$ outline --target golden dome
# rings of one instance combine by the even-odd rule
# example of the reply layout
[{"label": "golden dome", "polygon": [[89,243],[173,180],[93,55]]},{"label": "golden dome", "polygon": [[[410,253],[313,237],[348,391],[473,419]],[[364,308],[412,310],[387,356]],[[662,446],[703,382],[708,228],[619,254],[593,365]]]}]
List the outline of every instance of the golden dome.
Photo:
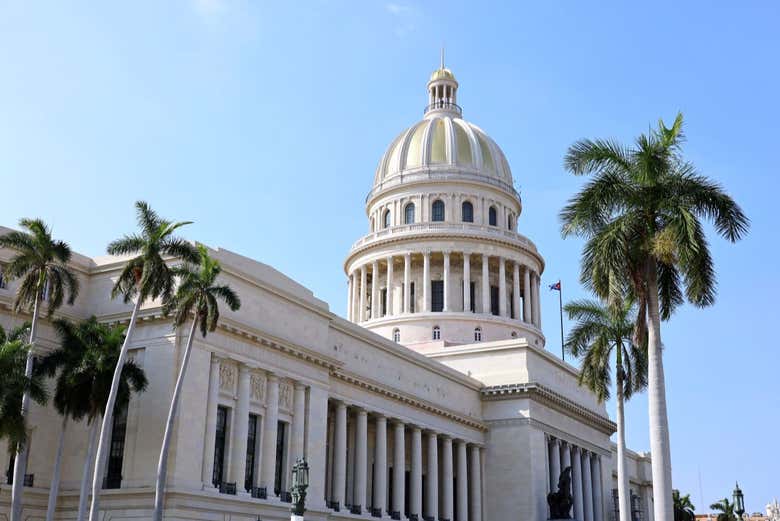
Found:
[{"label": "golden dome", "polygon": [[456,81],[454,75],[450,69],[446,68],[439,68],[432,73],[429,81],[442,80],[442,79]]}]

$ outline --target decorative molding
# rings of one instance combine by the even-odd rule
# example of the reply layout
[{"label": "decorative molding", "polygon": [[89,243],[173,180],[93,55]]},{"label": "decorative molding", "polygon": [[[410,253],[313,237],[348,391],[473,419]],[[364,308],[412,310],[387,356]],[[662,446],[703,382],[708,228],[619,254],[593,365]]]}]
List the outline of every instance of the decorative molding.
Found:
[{"label": "decorative molding", "polygon": [[250,379],[250,396],[253,401],[260,403],[264,403],[265,401],[266,375],[262,373],[252,373]]},{"label": "decorative molding", "polygon": [[279,408],[288,411],[292,411],[293,407],[293,387],[292,383],[288,380],[284,380],[279,383],[279,390],[278,394],[279,400]]},{"label": "decorative molding", "polygon": [[219,384],[220,390],[232,393],[235,388],[235,366],[225,360],[220,361],[219,378]]}]

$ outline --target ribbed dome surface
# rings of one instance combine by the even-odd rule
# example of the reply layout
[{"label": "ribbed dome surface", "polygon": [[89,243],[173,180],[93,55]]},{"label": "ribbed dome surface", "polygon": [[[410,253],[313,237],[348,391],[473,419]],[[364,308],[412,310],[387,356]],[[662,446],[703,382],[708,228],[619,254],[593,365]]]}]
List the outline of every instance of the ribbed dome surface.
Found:
[{"label": "ribbed dome surface", "polygon": [[380,162],[375,177],[375,185],[379,185],[403,173],[429,169],[444,171],[457,169],[458,173],[492,177],[512,186],[512,175],[508,164],[498,145],[480,128],[460,118],[445,114],[428,117],[405,130],[390,145]]}]

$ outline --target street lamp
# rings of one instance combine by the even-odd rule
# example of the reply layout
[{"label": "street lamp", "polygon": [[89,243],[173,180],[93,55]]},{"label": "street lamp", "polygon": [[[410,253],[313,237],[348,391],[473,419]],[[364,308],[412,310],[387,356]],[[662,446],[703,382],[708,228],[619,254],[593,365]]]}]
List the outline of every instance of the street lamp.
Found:
[{"label": "street lamp", "polygon": [[735,489],[733,493],[733,499],[735,507],[735,511],[738,516],[738,519],[742,519],[742,515],[743,515],[745,511],[744,504],[744,498],[742,490],[739,487],[738,482]]},{"label": "street lamp", "polygon": [[304,458],[299,458],[293,466],[292,473],[292,488],[291,486],[292,505],[291,510],[292,514],[291,521],[302,521],[305,510],[305,505],[306,490],[309,485],[309,467]]}]

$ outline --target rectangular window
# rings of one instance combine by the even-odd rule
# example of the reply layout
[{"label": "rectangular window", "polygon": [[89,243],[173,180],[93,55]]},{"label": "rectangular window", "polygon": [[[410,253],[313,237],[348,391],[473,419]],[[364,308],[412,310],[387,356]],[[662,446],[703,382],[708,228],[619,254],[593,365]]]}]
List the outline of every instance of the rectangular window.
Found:
[{"label": "rectangular window", "polygon": [[414,282],[410,282],[410,296],[409,294],[410,302],[410,312],[413,313],[415,312],[415,284]]},{"label": "rectangular window", "polygon": [[431,308],[433,312],[439,312],[443,311],[444,299],[444,281],[431,281],[431,294],[432,298],[431,303]]},{"label": "rectangular window", "polygon": [[276,462],[275,470],[274,493],[277,497],[282,490],[283,485],[284,461],[286,445],[287,425],[285,422],[279,421],[277,428]]},{"label": "rectangular window", "polygon": [[254,414],[249,414],[248,421],[247,447],[245,476],[245,482],[244,486],[245,490],[251,491],[255,484],[254,474],[256,455],[256,448],[258,416]]},{"label": "rectangular window", "polygon": [[511,318],[515,318],[514,301],[514,293],[510,291],[510,310],[509,317]]},{"label": "rectangular window", "polygon": [[113,420],[113,425],[107,465],[107,469],[104,488],[109,489],[115,489],[121,486],[124,447],[125,443],[127,416],[127,405],[123,409],[119,410],[115,408]]},{"label": "rectangular window", "polygon": [[387,290],[388,289],[385,288],[381,289],[381,316],[386,316],[387,314]]},{"label": "rectangular window", "polygon": [[496,286],[490,286],[491,308],[491,314],[495,315],[499,315],[499,288]]},{"label": "rectangular window", "polygon": [[228,408],[219,405],[217,413],[217,418],[215,442],[214,455],[214,462],[212,478],[212,482],[214,486],[218,487],[224,482],[224,470],[227,430]]},{"label": "rectangular window", "polygon": [[6,288],[6,282],[3,274],[2,267],[0,267],[0,289],[2,289]]},{"label": "rectangular window", "polygon": [[470,311],[472,312],[476,312],[475,303],[475,282],[470,282]]}]

